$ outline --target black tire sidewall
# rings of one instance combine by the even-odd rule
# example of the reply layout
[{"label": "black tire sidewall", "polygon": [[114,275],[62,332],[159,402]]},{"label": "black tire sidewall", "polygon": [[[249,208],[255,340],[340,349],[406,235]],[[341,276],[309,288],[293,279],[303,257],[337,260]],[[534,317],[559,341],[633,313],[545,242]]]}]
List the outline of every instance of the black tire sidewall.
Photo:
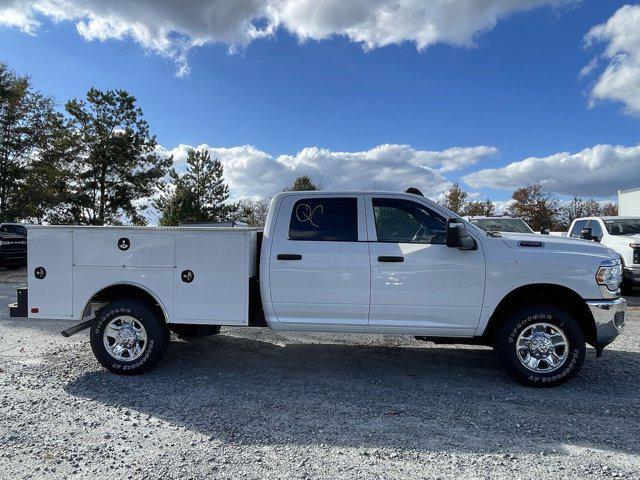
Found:
[{"label": "black tire sidewall", "polygon": [[633,295],[634,286],[640,286],[633,283],[632,281],[625,279],[622,284],[621,287],[621,294],[626,295]]},{"label": "black tire sidewall", "polygon": [[[530,305],[521,308],[510,314],[506,322],[496,335],[495,346],[498,359],[505,370],[517,381],[527,386],[542,387],[553,387],[564,383],[576,375],[584,360],[586,349],[584,336],[580,327],[574,319],[566,312],[556,307],[549,305]],[[568,339],[568,358],[560,369],[545,373],[534,372],[523,366],[518,358],[515,346],[518,337],[530,324],[545,322],[556,326],[562,330]]]},{"label": "black tire sidewall", "polygon": [[[167,346],[168,340],[168,332],[162,320],[157,318],[147,306],[134,300],[119,300],[109,304],[98,311],[94,322],[90,330],[90,341],[93,352],[100,364],[112,372],[125,375],[141,373],[148,370],[158,362]],[[147,344],[142,355],[133,362],[120,361],[112,357],[105,348],[103,341],[104,330],[110,321],[121,314],[133,317],[144,326],[147,336]]]}]

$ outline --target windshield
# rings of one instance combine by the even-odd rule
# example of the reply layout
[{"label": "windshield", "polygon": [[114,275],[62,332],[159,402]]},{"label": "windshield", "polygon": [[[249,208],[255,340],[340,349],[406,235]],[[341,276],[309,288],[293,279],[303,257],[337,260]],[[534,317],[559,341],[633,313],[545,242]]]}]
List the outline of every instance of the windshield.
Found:
[{"label": "windshield", "polygon": [[635,219],[622,219],[604,220],[605,226],[609,234],[614,235],[633,235],[640,234],[640,218]]},{"label": "windshield", "polygon": [[0,232],[4,233],[8,233],[20,235],[26,235],[26,228],[22,226],[16,225],[4,225],[0,226]]},{"label": "windshield", "polygon": [[534,233],[531,229],[522,219],[514,218],[487,218],[485,219],[471,219],[470,222],[487,232],[494,231],[502,232],[525,233]]}]

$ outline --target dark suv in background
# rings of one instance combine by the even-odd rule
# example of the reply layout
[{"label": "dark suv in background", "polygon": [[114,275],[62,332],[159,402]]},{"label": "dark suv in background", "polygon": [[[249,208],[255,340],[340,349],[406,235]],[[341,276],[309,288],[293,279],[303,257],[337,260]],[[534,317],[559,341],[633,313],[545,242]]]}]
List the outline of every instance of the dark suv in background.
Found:
[{"label": "dark suv in background", "polygon": [[27,229],[24,224],[10,223],[4,223],[0,225],[0,266],[9,269],[17,269],[27,264]]}]

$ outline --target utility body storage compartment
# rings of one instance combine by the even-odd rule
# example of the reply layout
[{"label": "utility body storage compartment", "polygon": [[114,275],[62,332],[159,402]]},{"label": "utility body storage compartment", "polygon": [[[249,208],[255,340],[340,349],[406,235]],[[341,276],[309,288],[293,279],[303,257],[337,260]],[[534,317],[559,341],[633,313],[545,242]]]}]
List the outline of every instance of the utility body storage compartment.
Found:
[{"label": "utility body storage compartment", "polygon": [[80,319],[91,311],[87,306],[94,296],[105,289],[123,285],[139,288],[155,299],[162,309],[169,323],[225,325],[248,325],[250,279],[257,275],[257,230],[246,228],[192,227],[149,228],[145,227],[74,227],[34,226],[29,228],[28,275],[28,312],[30,318],[65,318]]}]

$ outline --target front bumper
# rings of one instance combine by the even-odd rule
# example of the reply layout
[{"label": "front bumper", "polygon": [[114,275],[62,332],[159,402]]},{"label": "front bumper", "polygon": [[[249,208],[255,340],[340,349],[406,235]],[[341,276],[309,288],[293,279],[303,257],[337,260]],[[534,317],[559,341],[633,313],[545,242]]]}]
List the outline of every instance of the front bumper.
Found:
[{"label": "front bumper", "polygon": [[626,310],[627,301],[623,298],[619,298],[614,300],[591,300],[586,302],[594,318],[596,329],[596,349],[600,350],[612,342],[624,331]]},{"label": "front bumper", "polygon": [[623,275],[625,280],[633,283],[636,284],[640,285],[640,267],[625,267],[623,270]]}]

